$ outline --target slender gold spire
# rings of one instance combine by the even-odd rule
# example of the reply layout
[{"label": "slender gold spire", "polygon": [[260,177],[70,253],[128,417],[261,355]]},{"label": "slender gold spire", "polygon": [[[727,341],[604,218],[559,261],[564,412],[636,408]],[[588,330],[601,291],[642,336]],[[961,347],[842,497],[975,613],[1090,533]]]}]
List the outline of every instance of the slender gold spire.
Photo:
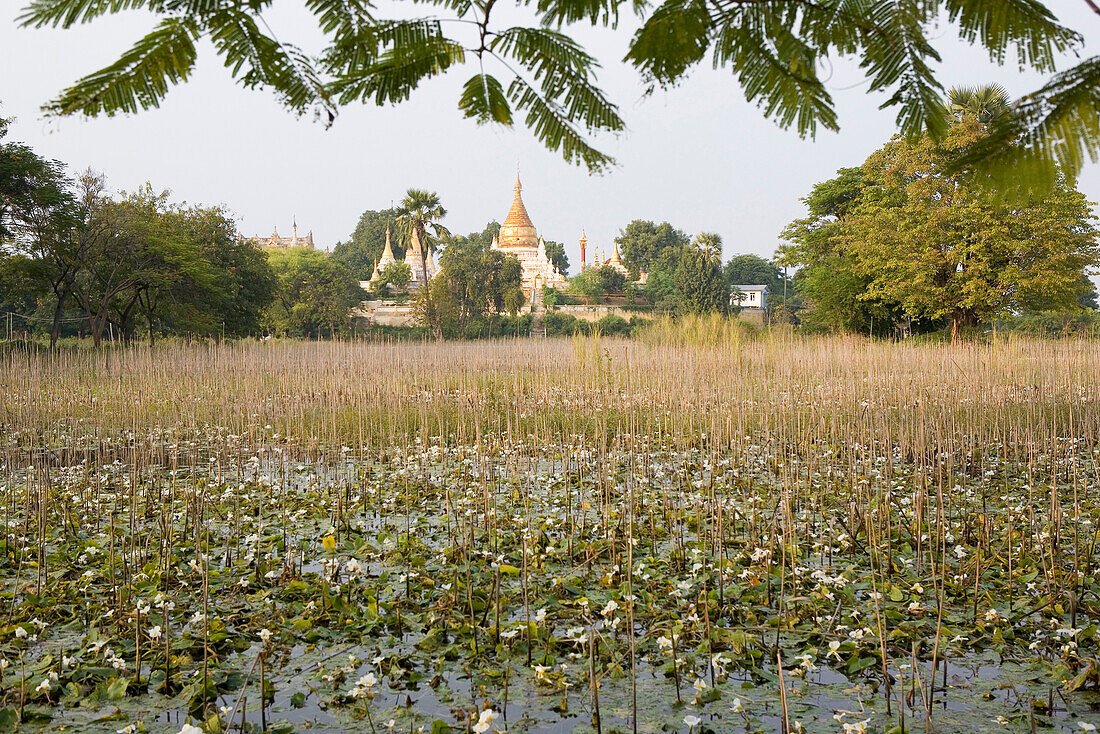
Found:
[{"label": "slender gold spire", "polygon": [[525,208],[521,195],[522,186],[518,174],[517,175],[514,191],[515,191],[514,198],[511,208],[501,228],[510,227],[534,227]]},{"label": "slender gold spire", "polygon": [[391,261],[395,259],[391,248],[391,233],[389,224],[387,224],[384,252],[382,256],[382,261]]}]

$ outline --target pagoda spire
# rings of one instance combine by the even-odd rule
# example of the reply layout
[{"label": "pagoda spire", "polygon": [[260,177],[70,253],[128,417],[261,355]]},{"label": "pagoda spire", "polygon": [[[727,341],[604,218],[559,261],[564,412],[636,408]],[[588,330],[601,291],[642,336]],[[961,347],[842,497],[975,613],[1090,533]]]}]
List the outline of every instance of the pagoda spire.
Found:
[{"label": "pagoda spire", "polygon": [[391,229],[388,223],[385,238],[385,242],[384,253],[381,259],[385,260],[388,256],[389,261],[394,259],[391,246]]}]

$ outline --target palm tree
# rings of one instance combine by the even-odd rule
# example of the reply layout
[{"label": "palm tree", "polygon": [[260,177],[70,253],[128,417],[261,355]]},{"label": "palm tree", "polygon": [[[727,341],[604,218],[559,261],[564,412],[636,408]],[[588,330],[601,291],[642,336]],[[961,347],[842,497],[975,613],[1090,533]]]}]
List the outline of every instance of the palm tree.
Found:
[{"label": "palm tree", "polygon": [[711,258],[720,259],[722,250],[722,239],[720,234],[704,232],[699,234],[695,237],[694,244],[702,250]]},{"label": "palm tree", "polygon": [[1000,84],[990,84],[974,87],[954,87],[948,93],[948,110],[958,118],[975,117],[979,123],[988,124],[1001,121],[1013,112],[1008,102],[1008,91]]},{"label": "palm tree", "polygon": [[[427,279],[427,260],[429,252],[435,250],[439,239],[450,234],[448,230],[436,221],[445,217],[448,212],[441,206],[438,194],[422,190],[409,189],[396,211],[397,216],[399,236],[407,249],[414,233],[421,244],[421,271]],[[427,234],[430,227],[432,234]]]}]

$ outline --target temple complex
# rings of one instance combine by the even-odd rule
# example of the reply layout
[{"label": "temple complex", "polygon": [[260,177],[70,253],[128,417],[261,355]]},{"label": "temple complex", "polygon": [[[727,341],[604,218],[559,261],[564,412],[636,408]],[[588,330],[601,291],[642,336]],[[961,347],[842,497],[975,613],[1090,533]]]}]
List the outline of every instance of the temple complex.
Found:
[{"label": "temple complex", "polygon": [[[581,266],[582,271],[589,267],[610,267],[624,276],[629,280],[629,271],[621,259],[617,243],[613,243],[613,252],[610,258],[605,259],[601,258],[598,245],[596,246],[591,266],[586,261],[587,238],[583,229],[580,240]],[[645,284],[647,280],[647,273],[641,272],[638,279],[632,282],[639,284]]]},{"label": "temple complex", "polygon": [[493,239],[492,248],[505,254],[514,256],[519,260],[522,270],[522,288],[529,303],[534,302],[536,293],[540,293],[543,286],[563,288],[568,284],[564,275],[559,272],[546,253],[544,240],[538,234],[526,211],[521,195],[522,186],[517,175],[512,206],[497,236]]},{"label": "temple complex", "polygon": [[[422,247],[417,233],[413,231],[411,237],[412,241],[406,252],[403,262],[409,266],[411,274],[410,287],[418,287],[438,274],[439,270],[435,264],[433,256],[429,249],[426,260],[427,270],[427,278],[425,278],[424,268],[421,259],[421,251]],[[368,283],[373,284],[381,280],[381,274],[388,265],[396,261],[391,244],[391,228],[387,225],[386,236],[384,250],[380,258],[376,263],[370,279]]]},{"label": "temple complex", "polygon": [[293,247],[314,247],[313,235],[311,230],[305,237],[299,238],[295,220],[293,224],[291,237],[280,237],[277,231],[277,227],[273,229],[273,233],[269,236],[258,235],[244,238],[244,241],[257,247],[265,249],[283,249]]},{"label": "temple complex", "polygon": [[369,283],[375,283],[381,279],[381,272],[390,264],[396,261],[391,246],[391,230],[389,225],[387,225],[384,250],[380,258],[376,263],[371,277]]}]

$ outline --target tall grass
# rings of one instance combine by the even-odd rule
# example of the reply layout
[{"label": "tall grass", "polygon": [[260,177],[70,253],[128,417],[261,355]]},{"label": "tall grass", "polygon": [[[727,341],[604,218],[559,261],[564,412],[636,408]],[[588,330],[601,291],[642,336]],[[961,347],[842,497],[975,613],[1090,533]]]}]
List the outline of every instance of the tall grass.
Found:
[{"label": "tall grass", "polygon": [[246,438],[266,429],[320,449],[359,443],[370,445],[421,435],[469,437],[496,430],[545,440],[572,433],[598,444],[626,434],[655,437],[679,446],[737,447],[748,434],[759,434],[791,451],[824,444],[844,453],[873,445],[896,446],[908,455],[932,459],[949,442],[964,450],[999,445],[1011,452],[1040,442],[1056,449],[1056,437],[1074,436],[1094,442],[1100,419],[1100,342],[1089,339],[1050,341],[1012,336],[990,344],[892,344],[853,338],[745,337],[737,331],[709,338],[710,344],[670,344],[659,335],[646,343],[597,339],[393,345],[334,342],[250,342],[198,345],[137,346],[113,353],[20,351],[6,353],[0,373],[0,418],[9,442],[46,447],[69,438],[218,426]]}]

